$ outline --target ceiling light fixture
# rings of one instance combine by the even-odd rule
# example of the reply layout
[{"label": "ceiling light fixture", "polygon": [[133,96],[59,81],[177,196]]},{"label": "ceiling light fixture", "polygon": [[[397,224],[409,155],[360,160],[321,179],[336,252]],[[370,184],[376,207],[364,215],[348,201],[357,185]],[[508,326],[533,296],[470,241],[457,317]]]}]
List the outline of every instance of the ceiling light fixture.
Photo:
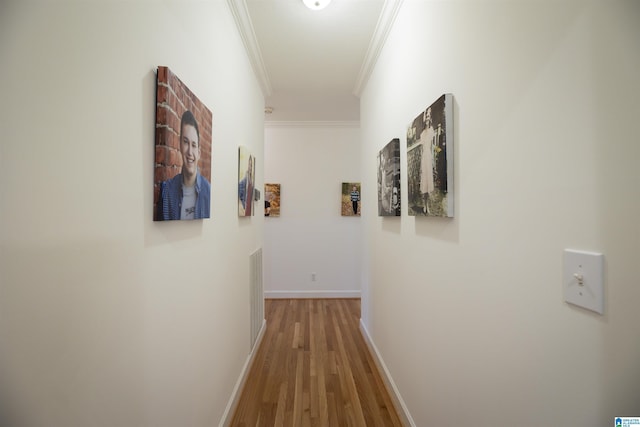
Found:
[{"label": "ceiling light fixture", "polygon": [[314,10],[319,10],[323,9],[329,4],[331,0],[303,0],[304,3],[309,9]]}]

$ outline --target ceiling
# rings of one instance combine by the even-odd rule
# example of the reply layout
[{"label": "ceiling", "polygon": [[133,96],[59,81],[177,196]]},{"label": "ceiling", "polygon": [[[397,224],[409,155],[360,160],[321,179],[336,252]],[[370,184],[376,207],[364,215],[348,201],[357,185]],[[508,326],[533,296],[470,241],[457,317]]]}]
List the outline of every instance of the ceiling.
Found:
[{"label": "ceiling", "polygon": [[402,0],[333,0],[324,10],[314,11],[306,8],[301,0],[228,0],[253,67],[265,96],[265,106],[273,109],[272,113],[264,115],[266,121],[359,121],[359,96],[373,66]]}]

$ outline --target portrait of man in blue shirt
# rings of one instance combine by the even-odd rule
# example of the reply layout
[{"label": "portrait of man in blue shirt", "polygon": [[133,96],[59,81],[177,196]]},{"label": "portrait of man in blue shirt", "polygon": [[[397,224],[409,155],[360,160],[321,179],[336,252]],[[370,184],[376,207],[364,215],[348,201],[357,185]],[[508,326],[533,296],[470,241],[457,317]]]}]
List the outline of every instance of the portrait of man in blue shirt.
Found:
[{"label": "portrait of man in blue shirt", "polygon": [[195,117],[191,111],[187,110],[183,114],[181,119],[179,144],[182,161],[181,173],[161,183],[159,200],[157,206],[156,220],[182,220],[210,218],[210,183],[200,173],[198,165],[201,155],[200,137],[198,125]]}]

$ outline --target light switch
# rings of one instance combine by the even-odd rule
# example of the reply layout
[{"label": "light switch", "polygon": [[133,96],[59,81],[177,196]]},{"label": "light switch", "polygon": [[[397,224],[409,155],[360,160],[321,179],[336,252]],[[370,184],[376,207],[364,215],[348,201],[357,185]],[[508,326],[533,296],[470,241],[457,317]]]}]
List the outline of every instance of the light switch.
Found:
[{"label": "light switch", "polygon": [[564,253],[563,284],[565,301],[572,304],[603,314],[604,310],[604,254],[598,253],[566,249]]}]

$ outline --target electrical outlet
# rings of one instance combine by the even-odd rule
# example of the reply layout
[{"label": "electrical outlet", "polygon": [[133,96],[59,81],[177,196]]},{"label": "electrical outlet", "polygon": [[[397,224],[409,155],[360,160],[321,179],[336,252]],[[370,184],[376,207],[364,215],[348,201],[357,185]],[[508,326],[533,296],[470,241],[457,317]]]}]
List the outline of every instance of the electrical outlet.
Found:
[{"label": "electrical outlet", "polygon": [[316,274],[317,273],[313,272],[311,274],[311,281],[315,282],[316,280]]}]

